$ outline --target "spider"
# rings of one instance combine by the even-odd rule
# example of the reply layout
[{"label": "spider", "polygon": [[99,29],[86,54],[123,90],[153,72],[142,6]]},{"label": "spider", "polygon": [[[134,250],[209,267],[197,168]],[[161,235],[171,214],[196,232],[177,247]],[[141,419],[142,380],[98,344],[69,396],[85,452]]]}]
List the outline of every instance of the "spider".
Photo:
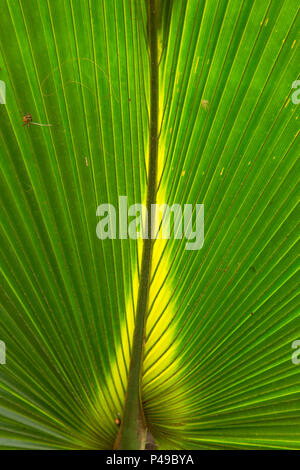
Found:
[{"label": "spider", "polygon": [[45,126],[52,126],[52,124],[43,124],[35,122],[32,121],[32,115],[28,113],[23,118],[23,126],[27,125],[29,128],[32,123],[32,125]]}]

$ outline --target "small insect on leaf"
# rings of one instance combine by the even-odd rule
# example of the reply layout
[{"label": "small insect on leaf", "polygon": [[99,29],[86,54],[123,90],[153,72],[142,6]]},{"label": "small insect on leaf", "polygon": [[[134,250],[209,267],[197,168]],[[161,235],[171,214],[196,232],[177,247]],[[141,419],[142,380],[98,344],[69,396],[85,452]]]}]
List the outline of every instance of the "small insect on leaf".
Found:
[{"label": "small insect on leaf", "polygon": [[207,110],[209,105],[209,104],[208,100],[201,100],[201,105],[203,109]]},{"label": "small insect on leaf", "polygon": [[117,413],[117,416],[114,420],[115,424],[119,427],[120,427],[121,423],[120,415],[121,414]]},{"label": "small insect on leaf", "polygon": [[26,126],[30,127],[30,124],[32,120],[32,115],[30,114],[26,114],[23,118],[23,126],[28,125]]},{"label": "small insect on leaf", "polygon": [[51,124],[45,124],[34,122],[32,120],[32,115],[28,113],[23,118],[23,126],[27,125],[27,127],[30,127],[30,125],[44,126],[48,127],[53,125]]}]

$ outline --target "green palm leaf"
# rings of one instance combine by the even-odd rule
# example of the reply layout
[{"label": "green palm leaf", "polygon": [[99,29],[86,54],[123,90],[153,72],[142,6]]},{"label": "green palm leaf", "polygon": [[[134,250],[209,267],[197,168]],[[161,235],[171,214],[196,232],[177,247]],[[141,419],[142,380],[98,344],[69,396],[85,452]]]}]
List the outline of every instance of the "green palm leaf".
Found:
[{"label": "green palm leaf", "polygon": [[[201,250],[186,250],[186,239],[154,240],[141,384],[142,412],[159,448],[198,449],[300,449],[300,366],[292,361],[293,343],[300,338],[299,311],[299,221],[299,153],[297,107],[292,98],[299,60],[299,21],[297,0],[211,1],[179,0],[156,2],[158,54],[159,141],[156,191],[158,204],[205,204],[205,240]],[[1,135],[1,294],[0,339],[6,346],[6,364],[0,365],[0,448],[33,449],[112,449],[118,432],[117,419],[123,417],[133,341],[141,273],[143,243],[142,239],[100,239],[96,237],[97,207],[105,202],[119,208],[119,196],[127,196],[127,204],[146,203],[151,169],[148,160],[153,112],[151,46],[148,0],[3,0],[1,4],[0,59],[0,78],[6,85],[6,105],[0,105]],[[22,117],[30,112],[34,121],[52,127],[22,126]]]}]

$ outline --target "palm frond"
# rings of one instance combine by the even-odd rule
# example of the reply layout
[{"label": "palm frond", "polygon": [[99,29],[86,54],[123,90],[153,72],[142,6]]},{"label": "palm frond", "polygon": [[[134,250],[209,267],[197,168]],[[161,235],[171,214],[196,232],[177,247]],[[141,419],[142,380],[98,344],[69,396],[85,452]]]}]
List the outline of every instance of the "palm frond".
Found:
[{"label": "palm frond", "polygon": [[[300,337],[299,310],[299,140],[298,107],[292,101],[292,83],[299,77],[299,17],[297,0],[212,1],[172,0],[161,4],[159,32],[159,128],[157,204],[194,204],[205,204],[205,239],[201,250],[186,250],[186,239],[155,240],[154,247],[142,387],[144,413],[149,427],[160,448],[197,449],[300,449],[300,390],[299,367],[292,362],[292,343]],[[142,239],[97,239],[97,207],[104,202],[119,207],[119,196],[127,196],[128,205],[145,202],[147,193],[150,104],[150,77],[147,14],[147,3],[143,0],[18,0],[2,0],[0,7],[0,79],[6,83],[6,105],[0,105],[1,137],[1,295],[0,340],[6,344],[6,365],[0,365],[0,448],[37,449],[112,448],[118,429],[115,421],[123,412],[131,353],[141,266]],[[52,123],[52,127],[22,127],[22,117],[29,112],[37,123]]]}]

